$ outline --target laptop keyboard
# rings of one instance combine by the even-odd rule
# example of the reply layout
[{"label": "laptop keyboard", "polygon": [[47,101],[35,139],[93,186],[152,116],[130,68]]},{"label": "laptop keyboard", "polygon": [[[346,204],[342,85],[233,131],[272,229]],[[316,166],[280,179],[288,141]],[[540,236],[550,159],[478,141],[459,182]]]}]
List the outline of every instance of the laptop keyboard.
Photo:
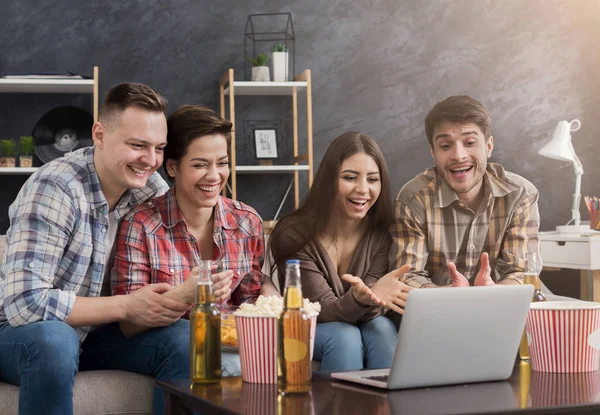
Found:
[{"label": "laptop keyboard", "polygon": [[366,379],[373,380],[382,382],[387,383],[388,379],[388,375],[384,375],[382,376],[366,376],[362,378]]}]

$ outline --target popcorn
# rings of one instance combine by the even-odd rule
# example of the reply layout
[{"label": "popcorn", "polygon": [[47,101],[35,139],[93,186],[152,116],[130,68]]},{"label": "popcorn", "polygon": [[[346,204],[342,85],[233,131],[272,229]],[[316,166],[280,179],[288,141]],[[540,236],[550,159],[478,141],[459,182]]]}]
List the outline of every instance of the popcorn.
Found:
[{"label": "popcorn", "polygon": [[[260,295],[255,304],[243,303],[234,314],[237,316],[252,316],[277,317],[283,312],[283,300],[281,297],[273,296],[264,296]],[[308,299],[304,298],[303,302],[303,306],[306,313],[311,316],[317,316],[322,308],[318,302],[310,302]]]},{"label": "popcorn", "polygon": [[303,307],[306,313],[310,316],[316,316],[320,313],[321,309],[321,307],[320,303],[316,302],[310,302],[307,298],[303,298]]}]

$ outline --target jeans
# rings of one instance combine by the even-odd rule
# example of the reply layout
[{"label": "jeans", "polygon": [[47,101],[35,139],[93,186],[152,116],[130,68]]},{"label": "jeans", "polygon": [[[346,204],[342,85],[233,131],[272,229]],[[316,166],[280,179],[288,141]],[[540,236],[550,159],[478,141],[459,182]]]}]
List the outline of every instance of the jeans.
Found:
[{"label": "jeans", "polygon": [[329,372],[359,370],[365,368],[371,369],[380,368],[390,368],[396,346],[397,332],[396,326],[388,317],[380,316],[369,321],[355,325],[343,322],[333,322],[317,324],[316,330],[314,352],[314,360],[321,361],[321,371]]},{"label": "jeans", "polygon": [[[78,371],[105,369],[123,370],[152,376],[162,380],[189,377],[189,321],[182,319],[167,327],[151,329],[130,338],[125,338],[116,323],[104,326],[89,334],[82,345],[80,354],[78,337],[73,329],[62,321],[42,321],[19,327],[12,327],[7,323],[0,324],[0,381],[20,386],[19,414],[54,414],[61,415],[73,413],[73,393],[74,377]],[[162,414],[164,409],[163,392],[155,387],[154,396],[154,413]]]},{"label": "jeans", "polygon": [[[57,321],[43,321],[20,327],[12,327],[7,323],[0,324],[0,381],[20,386],[19,414],[72,414],[74,377],[78,371],[95,370],[123,370],[148,375],[163,380],[189,377],[189,321],[182,319],[168,327],[151,329],[126,339],[116,323],[104,326],[89,334],[82,345],[80,354],[78,337],[73,329],[65,323]],[[222,376],[237,376],[241,374],[239,353],[222,353]],[[155,387],[153,401],[154,413],[162,415],[164,408],[164,393]]]}]

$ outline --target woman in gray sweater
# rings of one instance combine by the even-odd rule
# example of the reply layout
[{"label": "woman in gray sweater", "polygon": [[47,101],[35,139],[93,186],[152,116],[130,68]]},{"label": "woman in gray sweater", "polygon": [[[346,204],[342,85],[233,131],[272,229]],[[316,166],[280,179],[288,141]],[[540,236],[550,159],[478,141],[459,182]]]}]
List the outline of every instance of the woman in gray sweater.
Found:
[{"label": "woman in gray sweater", "polygon": [[387,230],[393,219],[393,215],[387,166],[380,148],[370,136],[356,132],[347,132],[336,138],[329,147],[318,169],[313,186],[299,208],[279,221],[269,239],[274,261],[273,273],[277,271],[281,288],[285,279],[285,260],[292,258],[301,260],[301,275],[303,295],[311,301],[320,303],[322,310],[319,316],[315,339],[314,360],[321,360],[321,371],[339,371],[390,367],[396,342],[397,328],[387,315],[402,312],[410,288],[399,281],[398,277],[408,270],[407,266],[388,273],[388,254],[392,240]]}]

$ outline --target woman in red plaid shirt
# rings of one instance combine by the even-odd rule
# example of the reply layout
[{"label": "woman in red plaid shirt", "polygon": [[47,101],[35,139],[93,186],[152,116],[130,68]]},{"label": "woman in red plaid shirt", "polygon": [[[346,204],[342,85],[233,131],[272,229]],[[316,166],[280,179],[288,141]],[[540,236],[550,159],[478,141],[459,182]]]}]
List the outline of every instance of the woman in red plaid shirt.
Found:
[{"label": "woman in red plaid shirt", "polygon": [[[198,272],[193,269],[201,258],[213,260],[217,272],[213,274],[213,286],[216,300],[224,306],[237,306],[244,302],[255,300],[259,295],[280,295],[271,280],[261,272],[264,258],[264,238],[261,219],[254,209],[247,205],[220,195],[230,175],[228,145],[232,124],[206,107],[186,105],[179,108],[167,119],[168,133],[163,165],[174,186],[165,194],[135,208],[122,222],[116,245],[115,260],[111,277],[112,294],[125,294],[149,284],[168,283],[161,294],[193,305]],[[125,335],[133,335],[142,329],[125,322],[120,328]]]}]

